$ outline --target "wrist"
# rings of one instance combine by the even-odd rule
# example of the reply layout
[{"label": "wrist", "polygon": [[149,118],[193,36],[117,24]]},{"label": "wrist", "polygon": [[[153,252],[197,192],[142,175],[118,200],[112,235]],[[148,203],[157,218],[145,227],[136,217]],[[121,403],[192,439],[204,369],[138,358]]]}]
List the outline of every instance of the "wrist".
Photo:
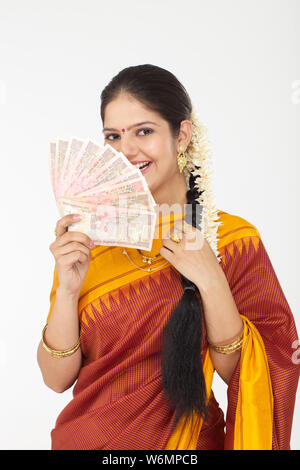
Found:
[{"label": "wrist", "polygon": [[198,288],[201,295],[201,296],[210,298],[213,294],[213,296],[216,295],[221,291],[225,291],[223,290],[226,289],[226,283],[224,286],[224,282],[222,278],[209,278],[204,281],[205,282],[198,283],[196,284]]},{"label": "wrist", "polygon": [[63,287],[59,285],[56,291],[56,298],[64,299],[66,301],[78,302],[80,294],[80,292],[71,292],[67,290]]}]

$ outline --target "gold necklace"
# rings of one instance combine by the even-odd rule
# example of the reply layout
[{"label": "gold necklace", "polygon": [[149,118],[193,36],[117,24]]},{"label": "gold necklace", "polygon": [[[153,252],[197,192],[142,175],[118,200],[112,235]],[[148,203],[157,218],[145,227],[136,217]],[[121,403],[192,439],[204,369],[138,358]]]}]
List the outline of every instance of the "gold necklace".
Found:
[{"label": "gold necklace", "polygon": [[137,249],[137,250],[142,257],[142,262],[145,263],[151,264],[153,260],[157,258],[159,255],[160,257],[160,253],[159,253],[153,257],[148,257],[144,255],[143,254],[140,249]]},{"label": "gold necklace", "polygon": [[[140,267],[136,265],[132,259],[129,256],[126,249],[124,247],[123,250],[123,254],[125,254],[129,260],[133,265],[139,269],[147,272],[151,272],[161,268],[169,263],[168,261],[162,265],[151,269],[150,267],[146,269]],[[143,259],[143,262],[148,262],[150,265],[152,261],[157,255],[154,258],[144,257],[148,259],[146,260]]]}]

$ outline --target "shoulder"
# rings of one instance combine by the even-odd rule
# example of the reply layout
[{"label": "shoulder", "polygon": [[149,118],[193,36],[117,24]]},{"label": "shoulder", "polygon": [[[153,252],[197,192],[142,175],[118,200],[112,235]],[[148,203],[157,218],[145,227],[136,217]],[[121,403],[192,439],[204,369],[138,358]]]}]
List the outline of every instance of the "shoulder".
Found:
[{"label": "shoulder", "polygon": [[260,235],[258,230],[256,226],[246,219],[237,215],[235,215],[219,210],[218,213],[218,224],[217,239],[218,250],[221,252],[224,247],[238,241],[242,242],[243,239],[248,240],[248,242],[251,237],[253,243],[256,244],[260,241]]}]

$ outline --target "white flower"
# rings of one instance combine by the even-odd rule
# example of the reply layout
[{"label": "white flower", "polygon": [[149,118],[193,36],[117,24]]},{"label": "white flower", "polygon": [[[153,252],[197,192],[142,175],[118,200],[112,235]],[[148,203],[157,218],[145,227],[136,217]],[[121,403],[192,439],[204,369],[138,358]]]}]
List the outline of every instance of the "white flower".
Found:
[{"label": "white flower", "polygon": [[[191,120],[193,128],[192,138],[185,152],[187,163],[184,172],[186,179],[187,185],[191,172],[195,178],[195,185],[199,192],[203,191],[201,195],[196,200],[199,204],[203,205],[202,219],[199,227],[204,236],[207,240],[219,261],[221,261],[217,247],[218,233],[217,235],[218,227],[222,222],[218,222],[218,215],[214,200],[210,186],[212,173],[211,168],[211,152],[209,148],[209,144],[206,127],[201,123],[194,109],[191,114]],[[194,166],[201,167],[198,169]]]}]

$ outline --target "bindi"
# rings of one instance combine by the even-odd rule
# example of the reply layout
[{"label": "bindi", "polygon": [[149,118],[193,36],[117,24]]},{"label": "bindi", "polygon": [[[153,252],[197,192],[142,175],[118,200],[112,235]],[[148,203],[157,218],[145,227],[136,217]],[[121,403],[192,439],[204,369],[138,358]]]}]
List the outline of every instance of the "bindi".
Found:
[{"label": "bindi", "polygon": [[125,129],[123,128],[121,129],[122,133],[125,133]]}]

